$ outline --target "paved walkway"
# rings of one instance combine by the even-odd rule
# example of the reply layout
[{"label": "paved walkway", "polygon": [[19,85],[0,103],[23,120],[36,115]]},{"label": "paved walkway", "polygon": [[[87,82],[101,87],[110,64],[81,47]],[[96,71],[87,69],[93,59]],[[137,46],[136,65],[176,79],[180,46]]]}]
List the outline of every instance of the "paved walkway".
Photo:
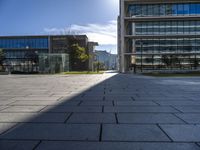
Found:
[{"label": "paved walkway", "polygon": [[200,119],[200,78],[156,78],[128,75],[108,73],[103,75],[83,75],[61,76],[0,76],[0,150],[200,150]]}]

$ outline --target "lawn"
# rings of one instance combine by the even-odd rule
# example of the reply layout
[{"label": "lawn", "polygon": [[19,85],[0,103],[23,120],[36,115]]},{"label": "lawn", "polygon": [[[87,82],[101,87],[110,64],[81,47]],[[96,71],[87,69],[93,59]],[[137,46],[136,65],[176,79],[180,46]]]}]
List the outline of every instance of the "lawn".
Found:
[{"label": "lawn", "polygon": [[67,72],[61,73],[66,75],[69,74],[76,74],[74,75],[78,74],[76,75],[83,74],[103,74],[104,72],[103,71],[95,72],[81,71],[74,71],[70,72]]}]

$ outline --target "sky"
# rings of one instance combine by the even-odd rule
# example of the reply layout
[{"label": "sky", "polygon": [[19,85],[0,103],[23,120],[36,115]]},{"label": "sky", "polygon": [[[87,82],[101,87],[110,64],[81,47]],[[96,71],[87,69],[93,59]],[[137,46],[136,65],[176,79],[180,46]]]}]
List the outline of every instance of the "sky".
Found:
[{"label": "sky", "polygon": [[107,50],[108,52],[117,53],[117,17],[119,13],[119,7],[118,0],[0,0],[0,36],[25,35],[32,35],[69,34],[87,34],[90,41],[98,42],[99,46],[95,48],[98,50]]}]

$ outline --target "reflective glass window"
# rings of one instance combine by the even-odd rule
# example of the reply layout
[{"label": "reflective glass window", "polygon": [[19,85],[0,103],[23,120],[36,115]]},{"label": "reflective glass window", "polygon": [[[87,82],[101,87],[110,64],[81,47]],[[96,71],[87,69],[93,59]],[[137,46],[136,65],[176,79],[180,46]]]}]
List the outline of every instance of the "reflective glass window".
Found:
[{"label": "reflective glass window", "polygon": [[190,13],[189,11],[190,15],[195,15],[196,13],[196,4],[191,4],[189,5],[190,9],[189,7]]},{"label": "reflective glass window", "polygon": [[184,9],[183,14],[188,15],[190,14],[190,4],[184,4]]},{"label": "reflective glass window", "polygon": [[196,4],[196,14],[200,14],[200,4]]},{"label": "reflective glass window", "polygon": [[153,5],[154,14],[155,16],[159,16],[160,14],[160,5]]},{"label": "reflective glass window", "polygon": [[173,11],[172,13],[173,8],[172,10],[172,4],[166,4],[166,15],[172,15]]},{"label": "reflective glass window", "polygon": [[184,13],[184,5],[182,4],[178,4],[177,7],[177,15],[183,15]]},{"label": "reflective glass window", "polygon": [[175,16],[177,15],[178,11],[177,4],[172,4],[172,15]]},{"label": "reflective glass window", "polygon": [[165,4],[161,4],[160,7],[160,14],[161,16],[165,16],[166,14],[166,5]]}]

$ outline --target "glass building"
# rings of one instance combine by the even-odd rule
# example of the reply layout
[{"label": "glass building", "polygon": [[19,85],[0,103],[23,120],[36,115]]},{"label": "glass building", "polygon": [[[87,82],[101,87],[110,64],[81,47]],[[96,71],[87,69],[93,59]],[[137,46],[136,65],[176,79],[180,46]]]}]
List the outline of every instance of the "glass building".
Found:
[{"label": "glass building", "polygon": [[165,2],[167,1],[155,0],[120,0],[120,15],[118,19],[118,50],[120,61],[120,71],[125,72],[130,71],[134,67],[141,71],[146,70],[187,70],[198,69],[200,64],[200,1],[196,0],[188,1],[190,0],[182,0],[180,1],[176,0]]},{"label": "glass building", "polygon": [[[48,61],[44,61],[52,65],[48,66],[55,66],[51,63],[56,61],[56,66],[58,66],[58,63],[65,62],[69,66],[61,65],[65,67],[56,67],[62,69],[56,69],[61,71],[76,70],[82,69],[85,70],[91,70],[90,65],[93,62],[89,60],[83,63],[77,64],[77,66],[69,65],[73,62],[68,62],[70,57],[71,51],[71,46],[78,43],[80,47],[84,47],[89,54],[92,55],[93,49],[95,45],[88,41],[87,35],[51,35],[49,36],[0,36],[0,49],[4,51],[5,58],[3,66],[6,71],[28,73],[39,72],[42,70],[38,67],[44,66],[46,65],[39,64],[42,60],[43,56],[48,57]],[[45,69],[50,71],[48,72],[55,72],[51,69]]]}]

